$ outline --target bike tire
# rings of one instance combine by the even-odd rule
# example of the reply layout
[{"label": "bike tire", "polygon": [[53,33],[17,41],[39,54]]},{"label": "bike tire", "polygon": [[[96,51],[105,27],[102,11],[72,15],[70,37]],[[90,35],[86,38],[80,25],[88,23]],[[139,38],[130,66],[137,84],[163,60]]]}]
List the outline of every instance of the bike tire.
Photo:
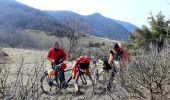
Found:
[{"label": "bike tire", "polygon": [[100,75],[100,79],[97,79],[95,85],[95,94],[96,98],[100,98],[106,100],[114,100],[114,94],[113,96],[114,90],[113,84],[110,85],[112,86],[108,88],[108,83],[109,79],[108,81],[110,75],[108,74],[110,73],[104,72],[102,76],[102,78]]},{"label": "bike tire", "polygon": [[41,85],[42,86],[40,86],[43,93],[49,95],[54,95],[58,94],[58,93],[60,90],[58,80],[56,81],[54,78],[56,77],[53,75],[50,77],[49,78],[47,72],[45,72],[43,76],[42,76],[40,81]]},{"label": "bike tire", "polygon": [[84,97],[83,99],[88,99],[89,100],[93,99],[94,91],[94,82],[90,74],[83,74],[85,73],[81,74],[79,73],[78,77],[77,75],[77,80],[79,88],[79,90],[83,93]]}]

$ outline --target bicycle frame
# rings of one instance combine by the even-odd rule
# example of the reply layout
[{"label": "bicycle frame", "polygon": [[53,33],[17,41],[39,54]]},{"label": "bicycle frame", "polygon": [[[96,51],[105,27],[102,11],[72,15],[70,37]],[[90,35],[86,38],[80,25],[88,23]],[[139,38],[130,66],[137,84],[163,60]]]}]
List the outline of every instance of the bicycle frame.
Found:
[{"label": "bicycle frame", "polygon": [[[87,83],[86,79],[84,75],[84,71],[78,66],[76,73],[77,71],[78,73],[76,80],[76,83],[80,77],[81,79],[83,83],[83,84],[87,84]],[[55,76],[58,81],[58,78],[62,78],[61,77],[59,74],[61,70],[59,67],[61,65],[54,65],[56,66],[55,69],[55,75],[57,72],[57,75]],[[70,76],[66,81],[64,88],[68,88],[67,87],[72,78],[72,76]],[[63,88],[62,85],[64,83],[57,82],[60,83],[59,85],[61,89]],[[66,72],[67,72],[67,70],[63,71]]]},{"label": "bicycle frame", "polygon": [[[70,83],[69,85],[70,80],[71,82],[72,76],[71,74],[70,76],[71,72],[70,73],[71,69],[68,69],[64,70],[65,75],[68,75],[65,78],[67,79],[64,81],[59,80],[61,77],[62,79],[60,71],[61,71],[61,70],[59,66],[61,65],[54,65],[56,66],[52,69],[55,71],[54,74],[52,74],[49,78],[48,71],[45,72],[41,78],[40,83],[41,81],[41,88],[44,93],[50,95],[54,95],[61,91],[61,89],[65,89],[68,88],[68,90],[69,92],[72,87]],[[90,86],[92,85],[93,88],[89,88],[92,92],[94,92],[94,83],[90,74],[86,74],[89,78],[88,80],[86,76],[85,78],[85,74],[84,76],[85,72],[83,70],[78,67],[77,68],[76,72],[78,72],[77,76],[76,77],[76,81],[80,86],[82,85],[84,86],[80,88],[81,90],[81,88],[84,90],[82,91],[87,90],[85,89],[89,87],[86,87],[89,85]],[[88,84],[89,82],[90,84]],[[69,88],[68,86],[69,86],[70,86]]]},{"label": "bicycle frame", "polygon": [[[110,93],[109,89],[108,91],[108,86],[112,84],[110,84],[111,80],[111,72],[110,71],[114,69],[107,70],[103,70],[101,75],[98,71],[97,65],[95,60],[95,63],[92,63],[95,65],[93,71],[95,71],[94,76],[95,84],[97,85],[98,84],[102,84],[102,87],[103,85],[105,89],[107,94],[111,97],[112,100],[114,100],[114,99]],[[100,78],[98,77],[103,76],[103,80],[98,79]]]}]

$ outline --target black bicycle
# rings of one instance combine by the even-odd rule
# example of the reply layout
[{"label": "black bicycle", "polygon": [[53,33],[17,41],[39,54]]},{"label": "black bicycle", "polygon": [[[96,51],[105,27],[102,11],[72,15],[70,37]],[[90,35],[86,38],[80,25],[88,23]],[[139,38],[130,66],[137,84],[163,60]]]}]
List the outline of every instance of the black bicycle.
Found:
[{"label": "black bicycle", "polygon": [[[67,89],[69,91],[73,91],[73,87],[74,88],[72,83],[70,82],[72,78],[71,71],[71,69],[67,69],[64,71],[65,75],[65,78],[66,82],[61,84],[59,79],[61,78],[60,71],[61,73],[60,65],[55,65],[55,68],[54,73],[49,76],[47,71],[43,73],[45,74],[41,77],[40,83],[41,81],[41,88],[43,92],[44,93],[50,95],[56,95],[60,93],[62,89]],[[90,74],[86,74],[80,67],[81,66],[78,66],[77,71],[76,81],[77,81],[79,88],[85,96],[90,98],[90,96],[91,98],[94,92],[94,83]]]}]

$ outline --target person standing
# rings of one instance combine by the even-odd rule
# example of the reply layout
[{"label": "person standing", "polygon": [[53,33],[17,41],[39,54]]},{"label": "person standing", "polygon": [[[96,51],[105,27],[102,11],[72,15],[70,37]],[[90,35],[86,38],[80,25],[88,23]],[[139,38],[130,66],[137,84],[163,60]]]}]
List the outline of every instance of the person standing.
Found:
[{"label": "person standing", "polygon": [[[61,47],[60,49],[59,42],[55,42],[55,43],[52,48],[49,49],[47,54],[47,58],[51,63],[52,69],[55,70],[55,66],[60,64],[64,62],[63,61],[67,59],[67,55],[63,49]],[[61,76],[59,80],[60,80],[60,84],[61,82],[64,87],[65,83],[65,79],[64,70],[66,68],[59,68],[61,69],[59,74],[61,75]],[[67,65],[63,66],[66,67],[66,66]],[[56,73],[55,76],[57,75]]]}]

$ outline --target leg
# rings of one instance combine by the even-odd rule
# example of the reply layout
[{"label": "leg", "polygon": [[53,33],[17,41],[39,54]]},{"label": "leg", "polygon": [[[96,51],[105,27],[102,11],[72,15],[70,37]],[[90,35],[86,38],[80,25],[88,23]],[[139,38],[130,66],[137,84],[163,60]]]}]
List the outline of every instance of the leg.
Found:
[{"label": "leg", "polygon": [[59,87],[58,76],[58,71],[55,70],[55,75],[54,73],[55,79],[55,80]]},{"label": "leg", "polygon": [[120,61],[114,61],[115,72],[118,74],[120,70]]},{"label": "leg", "polygon": [[65,77],[64,70],[61,70],[59,71],[60,73],[59,72],[60,76],[59,78],[61,87],[64,87],[65,85]]},{"label": "leg", "polygon": [[112,70],[109,70],[108,77],[109,75],[109,81],[108,79],[109,83],[108,85],[109,89],[112,88],[114,76],[115,72],[114,74],[114,70],[110,69]]},{"label": "leg", "polygon": [[79,89],[78,86],[77,82],[75,80],[74,85],[74,91],[75,93],[78,92]]},{"label": "leg", "polygon": [[74,83],[74,91],[75,93],[78,92],[79,88],[78,87],[78,80],[80,76],[79,72],[78,75],[76,79],[74,79],[73,83],[74,81],[73,85]]},{"label": "leg", "polygon": [[105,85],[107,89],[111,88],[111,84],[112,82],[110,81],[113,81],[111,77],[111,70],[107,70],[109,71],[105,71],[105,79],[106,85]]}]

